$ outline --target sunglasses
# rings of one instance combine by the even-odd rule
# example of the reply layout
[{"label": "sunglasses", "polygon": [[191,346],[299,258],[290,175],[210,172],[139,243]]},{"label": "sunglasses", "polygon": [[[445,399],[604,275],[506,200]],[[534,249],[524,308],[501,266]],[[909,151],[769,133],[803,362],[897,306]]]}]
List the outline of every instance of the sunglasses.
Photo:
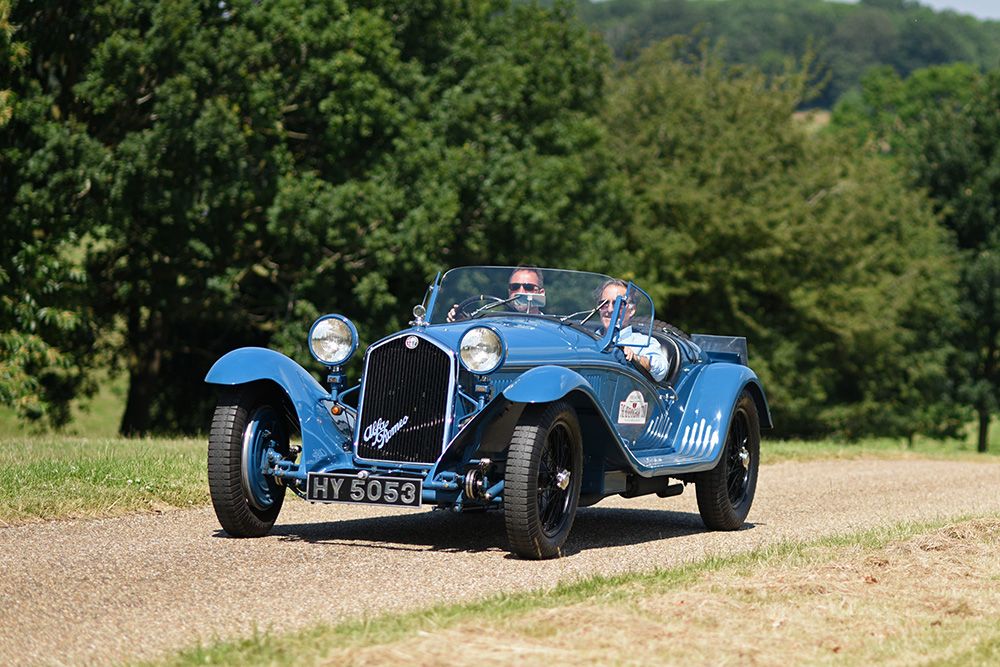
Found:
[{"label": "sunglasses", "polygon": [[[614,307],[614,303],[605,303],[600,306],[598,310],[601,315],[609,315],[609,316],[613,313]],[[625,302],[625,310],[634,310],[635,306],[629,302]]]},{"label": "sunglasses", "polygon": [[532,293],[541,291],[539,285],[531,283],[523,283],[513,282],[509,284],[509,288],[510,292],[515,292],[519,291],[528,292],[532,292]]}]

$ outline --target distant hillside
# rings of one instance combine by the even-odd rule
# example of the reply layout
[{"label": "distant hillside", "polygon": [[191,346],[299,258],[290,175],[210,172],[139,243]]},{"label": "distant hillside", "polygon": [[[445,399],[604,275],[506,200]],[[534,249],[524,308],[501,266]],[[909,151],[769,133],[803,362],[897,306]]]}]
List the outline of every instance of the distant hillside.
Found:
[{"label": "distant hillside", "polygon": [[888,64],[904,76],[918,68],[963,60],[988,69],[1000,66],[1000,21],[984,21],[951,12],[938,12],[908,0],[863,0],[857,4],[811,0],[608,0],[598,2],[578,0],[578,13],[583,21],[602,33],[618,58],[629,59],[647,44],[672,35],[698,34],[722,43],[722,54],[728,62],[758,65],[767,71],[777,70],[788,56],[800,56],[810,48],[817,56],[820,73],[830,78],[813,104],[829,108],[845,92],[857,84],[862,73],[871,65]]}]

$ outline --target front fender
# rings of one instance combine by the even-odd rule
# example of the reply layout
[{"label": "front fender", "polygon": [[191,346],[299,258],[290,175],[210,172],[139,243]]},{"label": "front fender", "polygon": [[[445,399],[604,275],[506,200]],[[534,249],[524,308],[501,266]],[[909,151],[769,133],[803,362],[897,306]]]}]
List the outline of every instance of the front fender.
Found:
[{"label": "front fender", "polygon": [[[575,371],[560,366],[539,366],[526,371],[510,384],[465,425],[449,444],[447,451],[438,465],[445,466],[453,464],[455,460],[464,460],[466,446],[476,442],[480,451],[499,451],[506,448],[511,433],[525,405],[551,402],[565,398],[574,392],[581,392],[587,396],[588,404],[600,412],[599,402],[589,382]],[[614,431],[608,428],[608,436],[615,437]]]},{"label": "front fender", "polygon": [[330,400],[330,395],[309,373],[293,360],[278,352],[263,348],[250,347],[234,350],[221,357],[211,368],[205,378],[206,382],[211,384],[235,386],[263,380],[275,383],[285,392],[296,412],[302,437],[302,459],[305,470],[316,470],[334,465],[351,465],[350,449],[350,439],[341,432],[333,422],[323,402]]},{"label": "front fender", "polygon": [[510,384],[462,429],[438,464],[436,470],[448,469],[463,473],[470,458],[491,458],[497,453],[505,451],[509,445],[511,435],[526,406],[564,400],[570,404],[581,418],[584,454],[583,493],[603,494],[605,465],[609,460],[635,469],[637,461],[618,434],[592,386],[583,376],[573,370],[557,366],[539,366],[525,372]]},{"label": "front fender", "polygon": [[519,403],[543,403],[558,400],[575,390],[580,389],[588,393],[596,405],[599,402],[589,382],[577,372],[564,367],[547,365],[533,368],[525,372],[503,390],[503,394],[509,401]]}]

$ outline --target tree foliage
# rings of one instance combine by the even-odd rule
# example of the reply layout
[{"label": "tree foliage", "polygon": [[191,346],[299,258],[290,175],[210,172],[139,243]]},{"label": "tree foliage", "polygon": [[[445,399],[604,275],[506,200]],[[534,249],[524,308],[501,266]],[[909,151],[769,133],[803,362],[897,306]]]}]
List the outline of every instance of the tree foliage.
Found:
[{"label": "tree foliage", "polygon": [[954,430],[958,422],[948,407],[922,397],[946,380],[947,347],[939,344],[952,314],[954,275],[946,241],[927,203],[886,163],[822,137],[811,136],[790,118],[807,90],[808,71],[800,67],[770,79],[759,71],[728,68],[707,49],[692,57],[688,43],[667,42],[649,49],[624,71],[610,99],[609,124],[638,202],[629,240],[636,253],[636,271],[675,323],[705,331],[744,333],[749,337],[755,369],[763,376],[781,432],[806,436],[834,431],[851,436],[863,433],[908,434]]},{"label": "tree foliage", "polygon": [[963,377],[956,395],[977,412],[979,419],[979,449],[985,452],[990,418],[1000,406],[1000,213],[1000,69],[983,74],[968,66],[957,65],[918,70],[904,80],[889,70],[872,71],[865,79],[862,94],[839,105],[833,118],[837,128],[868,144],[873,151],[899,161],[913,185],[927,190],[945,227],[951,232],[961,257],[960,318],[950,335],[962,355],[953,370]]},{"label": "tree foliage", "polygon": [[[987,117],[951,128],[940,150],[902,168],[854,142],[811,132],[792,118],[816,79],[808,66],[727,67],[724,56],[686,40],[654,46],[621,69],[611,68],[611,53],[562,3],[552,8],[494,0],[344,0],[202,1],[104,0],[92,3],[0,4],[0,64],[9,120],[0,129],[0,194],[5,202],[0,267],[0,398],[17,402],[25,415],[64,421],[69,398],[89,390],[89,369],[110,361],[129,374],[129,393],[121,430],[130,434],[204,429],[214,395],[203,377],[217,357],[241,345],[270,345],[311,366],[304,343],[308,325],[321,312],[340,312],[355,320],[366,343],[402,325],[436,270],[456,265],[529,263],[599,270],[639,280],[675,323],[698,331],[747,334],[783,434],[949,433],[958,423],[948,384],[957,309],[955,261],[926,196],[910,187],[926,167],[925,185],[933,194],[972,177],[961,171]],[[955,233],[978,234],[979,209],[949,199]],[[990,254],[979,254],[966,271],[967,284],[997,285]],[[851,113],[866,123],[883,104],[865,89]],[[924,81],[931,92],[979,76],[957,67],[944,78]],[[924,134],[885,132],[872,145],[902,141],[925,147]],[[992,172],[977,167],[974,193],[994,185]],[[898,93],[902,81],[885,75],[879,85]],[[686,2],[662,3],[666,14],[686,11]],[[940,121],[912,112],[927,128]],[[886,128],[901,121],[886,111]]]},{"label": "tree foliage", "polygon": [[[356,319],[368,341],[399,325],[403,313],[422,296],[422,281],[442,265],[474,261],[558,261],[569,256],[599,265],[616,239],[609,227],[616,215],[609,171],[596,156],[603,132],[595,113],[603,98],[605,48],[562,8],[508,7],[504,2],[390,3],[327,1],[120,3],[111,0],[58,16],[61,30],[93,40],[71,60],[59,51],[72,41],[52,39],[50,10],[25,3],[18,7],[36,62],[60,64],[57,89],[46,91],[73,123],[62,128],[76,142],[99,145],[103,156],[78,205],[90,243],[86,255],[95,316],[108,328],[123,331],[116,357],[129,372],[129,392],[122,432],[200,429],[212,394],[201,380],[213,360],[233,346],[273,344],[302,356],[305,328],[315,314],[336,309]],[[594,253],[579,253],[581,239]]]},{"label": "tree foliage", "polygon": [[[10,14],[10,2],[0,2],[0,119],[0,217],[0,371],[0,401],[13,406],[22,417],[32,421],[45,420],[56,426],[68,421],[68,400],[93,388],[86,378],[94,356],[87,356],[96,338],[89,309],[82,305],[86,284],[80,245],[86,230],[78,218],[90,191],[92,170],[102,154],[99,146],[77,130],[74,119],[65,117],[53,88],[59,85],[58,74],[29,49],[30,31]],[[48,90],[40,81],[49,82]]]},{"label": "tree foliage", "polygon": [[632,58],[645,46],[670,36],[697,34],[722,43],[725,62],[756,65],[768,73],[779,73],[787,59],[812,52],[818,55],[818,79],[827,84],[818,97],[807,102],[830,109],[845,92],[856,89],[863,74],[872,66],[886,65],[903,75],[928,66],[962,61],[986,68],[1000,66],[1000,21],[982,21],[950,11],[936,12],[915,2],[890,0],[863,0],[859,3],[832,2],[825,0],[722,0],[711,2],[696,0],[579,0],[578,10],[582,19],[602,32],[619,58]]}]

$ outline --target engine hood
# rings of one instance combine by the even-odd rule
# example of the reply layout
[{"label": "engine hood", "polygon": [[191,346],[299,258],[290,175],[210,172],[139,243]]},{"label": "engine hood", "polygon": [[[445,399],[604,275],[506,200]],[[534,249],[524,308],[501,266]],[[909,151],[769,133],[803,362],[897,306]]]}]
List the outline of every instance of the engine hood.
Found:
[{"label": "engine hood", "polygon": [[581,361],[588,357],[603,358],[607,355],[600,353],[600,341],[577,328],[548,319],[533,317],[502,317],[478,318],[474,320],[416,328],[400,333],[416,333],[427,337],[457,352],[462,337],[469,329],[479,326],[488,326],[499,332],[507,345],[507,355],[504,366],[514,366],[548,364],[563,361]]}]

